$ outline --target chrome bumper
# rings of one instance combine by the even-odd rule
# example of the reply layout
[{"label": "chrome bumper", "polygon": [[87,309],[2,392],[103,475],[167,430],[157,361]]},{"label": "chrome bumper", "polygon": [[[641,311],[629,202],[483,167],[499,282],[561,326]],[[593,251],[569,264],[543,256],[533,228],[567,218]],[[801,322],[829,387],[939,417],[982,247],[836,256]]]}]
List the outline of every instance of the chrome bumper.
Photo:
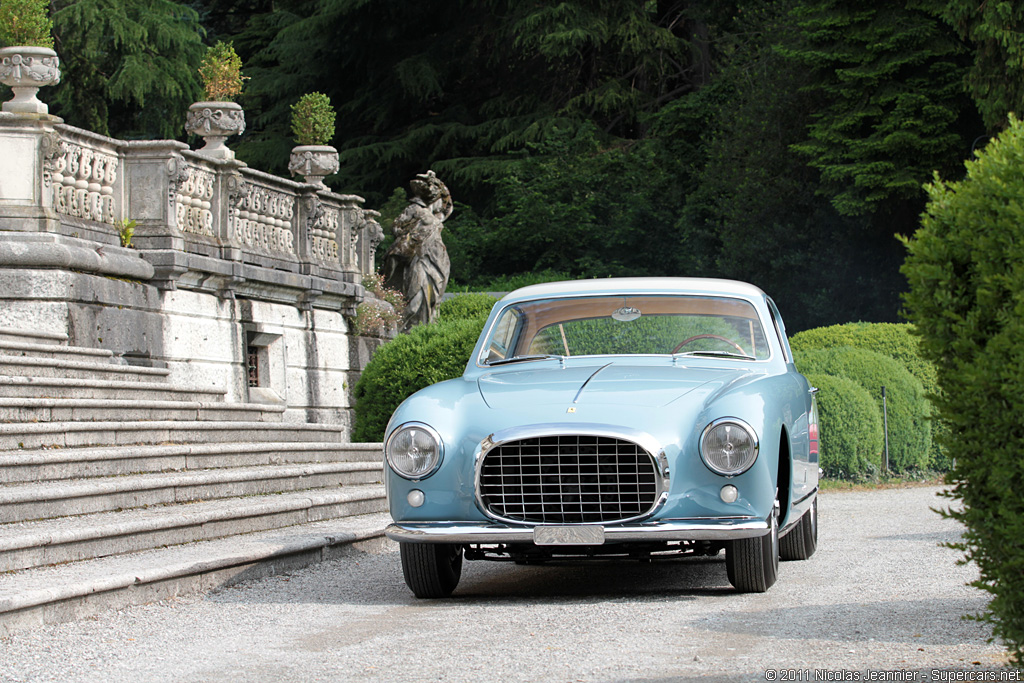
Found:
[{"label": "chrome bumper", "polygon": [[[654,522],[604,526],[604,543],[618,543],[640,541],[725,541],[764,536],[770,530],[766,520],[744,518],[719,520],[700,519],[696,520],[665,520]],[[533,527],[512,527],[483,522],[435,522],[431,523],[394,523],[385,528],[385,534],[389,539],[402,542],[423,543],[494,544],[499,543],[534,543]]]}]

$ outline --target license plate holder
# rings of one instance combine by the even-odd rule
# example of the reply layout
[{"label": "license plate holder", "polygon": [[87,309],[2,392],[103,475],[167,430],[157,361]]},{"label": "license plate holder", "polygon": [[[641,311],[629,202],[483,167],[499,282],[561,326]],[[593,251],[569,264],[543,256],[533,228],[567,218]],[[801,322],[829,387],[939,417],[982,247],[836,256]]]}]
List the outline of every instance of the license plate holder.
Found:
[{"label": "license plate holder", "polygon": [[603,526],[597,525],[582,525],[574,526],[547,525],[534,527],[533,534],[534,545],[602,545],[605,541],[605,530]]}]

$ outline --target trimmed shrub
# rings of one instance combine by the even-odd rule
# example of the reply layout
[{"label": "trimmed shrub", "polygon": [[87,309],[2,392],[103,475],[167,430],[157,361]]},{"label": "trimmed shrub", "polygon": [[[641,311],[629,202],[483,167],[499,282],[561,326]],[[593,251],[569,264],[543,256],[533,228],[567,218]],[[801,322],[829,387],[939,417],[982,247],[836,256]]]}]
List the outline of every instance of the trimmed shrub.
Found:
[{"label": "trimmed shrub", "polygon": [[921,384],[901,364],[889,357],[869,350],[850,347],[838,347],[831,349],[809,350],[796,354],[797,367],[804,373],[827,374],[850,379],[866,390],[881,411],[883,402],[881,388],[886,387],[889,436],[889,469],[898,473],[926,469],[931,443],[930,407]]},{"label": "trimmed shrub", "polygon": [[880,470],[884,436],[881,415],[874,401],[865,389],[852,380],[831,375],[811,373],[807,376],[812,385],[818,387],[817,401],[819,416],[820,440],[820,466],[824,472],[824,476],[855,480],[874,476]]},{"label": "trimmed shrub", "polygon": [[[927,398],[938,393],[936,370],[934,364],[924,358],[920,348],[920,337],[915,333],[913,325],[907,324],[858,322],[811,329],[796,334],[789,340],[795,353],[812,349],[825,349],[843,346],[862,348],[884,354],[898,361],[922,383]],[[929,452],[927,468],[934,471],[945,472],[950,468],[951,462],[939,438],[945,428],[940,423],[932,421],[932,445]]]},{"label": "trimmed shrub", "polygon": [[1020,428],[1024,405],[1024,143],[1024,124],[1011,116],[1010,125],[968,164],[964,181],[947,183],[937,178],[927,189],[929,198],[921,228],[907,244],[910,253],[902,270],[911,285],[905,299],[906,312],[921,334],[923,356],[936,364],[940,394],[935,400],[939,417],[951,429],[944,445],[956,464],[946,478],[958,503],[945,512],[967,526],[962,543],[955,544],[980,570],[980,578],[972,584],[994,595],[983,618],[993,625],[994,635],[1005,643],[1018,667],[1024,662],[1024,517],[1024,498],[1020,490],[1024,475],[1024,429]]},{"label": "trimmed shrub", "polygon": [[498,299],[490,295],[481,293],[468,293],[455,296],[442,301],[438,309],[438,320],[449,320],[477,318],[481,317],[486,318]]},{"label": "trimmed shrub", "polygon": [[921,356],[920,341],[911,324],[857,322],[810,329],[793,335],[789,341],[794,352],[812,349],[822,349],[846,346],[867,349],[890,357],[898,361],[920,381],[928,393],[934,393],[937,387],[935,366]]},{"label": "trimmed shrub", "polygon": [[382,441],[387,423],[394,411],[402,401],[417,390],[441,381],[461,376],[470,357],[485,320],[481,317],[470,319],[442,321],[427,325],[419,325],[378,348],[354,388],[355,406],[355,418],[352,437],[354,442]]}]

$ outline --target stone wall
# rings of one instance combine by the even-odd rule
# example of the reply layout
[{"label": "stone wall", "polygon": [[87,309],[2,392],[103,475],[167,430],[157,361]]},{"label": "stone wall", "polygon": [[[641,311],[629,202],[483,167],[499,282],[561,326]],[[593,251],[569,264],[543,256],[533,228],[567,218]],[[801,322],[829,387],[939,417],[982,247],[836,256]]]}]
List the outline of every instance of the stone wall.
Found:
[{"label": "stone wall", "polygon": [[[351,349],[347,318],[368,295],[360,283],[364,274],[374,271],[373,254],[381,230],[359,196],[335,194],[321,186],[293,181],[257,171],[233,159],[208,159],[176,141],[120,141],[64,125],[54,116],[2,113],[0,120],[0,326],[68,334],[70,344],[110,349],[124,363],[168,367],[173,383],[225,387],[230,401],[285,403],[288,420],[348,424],[350,390],[361,368],[351,364],[366,355]],[[130,248],[122,247],[118,224],[126,219],[137,223]]]}]

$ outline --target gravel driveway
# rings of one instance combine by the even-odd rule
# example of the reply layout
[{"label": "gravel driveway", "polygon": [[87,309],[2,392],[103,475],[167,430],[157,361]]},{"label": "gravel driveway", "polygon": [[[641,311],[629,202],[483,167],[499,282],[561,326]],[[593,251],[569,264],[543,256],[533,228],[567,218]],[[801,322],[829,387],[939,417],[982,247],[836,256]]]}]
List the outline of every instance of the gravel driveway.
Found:
[{"label": "gravel driveway", "polygon": [[958,538],[958,526],[928,509],[945,504],[932,487],[822,494],[820,505],[821,538],[817,554],[810,561],[782,563],[779,582],[765,594],[738,595],[729,588],[722,557],[644,564],[533,566],[477,562],[467,563],[462,582],[450,601],[418,601],[405,589],[397,552],[361,553],[282,576],[249,582],[215,592],[107,613],[94,620],[40,628],[0,641],[0,681],[266,681],[664,681],[691,678],[769,680],[864,680],[871,671],[905,671],[901,680],[951,680],[930,672],[938,667],[976,672],[1004,664],[1004,649],[986,642],[986,627],[960,617],[984,608],[985,594],[964,584],[976,577],[974,568],[956,565],[959,554],[938,544]]}]

